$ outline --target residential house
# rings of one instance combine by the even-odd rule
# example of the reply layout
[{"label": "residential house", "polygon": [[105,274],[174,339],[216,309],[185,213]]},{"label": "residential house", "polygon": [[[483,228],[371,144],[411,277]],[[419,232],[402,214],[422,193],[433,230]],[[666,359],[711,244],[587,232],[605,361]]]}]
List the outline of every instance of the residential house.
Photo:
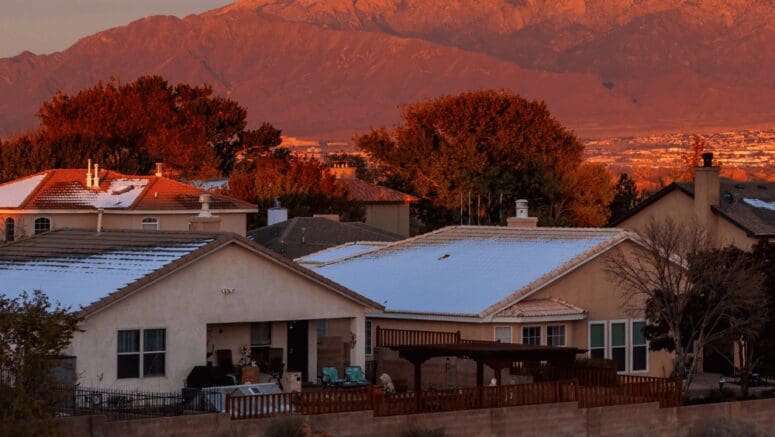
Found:
[{"label": "residential house", "polygon": [[364,204],[366,209],[366,224],[396,234],[406,237],[410,236],[410,205],[418,201],[416,197],[399,191],[361,180],[356,177],[356,169],[345,165],[336,165],[330,169],[331,173],[344,184],[348,189],[350,199]]},{"label": "residential house", "polygon": [[[643,332],[645,321],[639,302],[630,302],[634,307],[626,307],[623,294],[607,270],[607,257],[612,256],[637,256],[641,247],[622,229],[536,228],[534,219],[521,217],[511,221],[512,227],[476,226],[452,226],[401,241],[358,250],[350,244],[300,258],[297,262],[328,278],[385,306],[385,310],[366,314],[371,338],[375,338],[377,327],[431,331],[460,332],[460,337],[470,340],[484,340],[536,345],[573,346],[586,350],[589,357],[614,359],[619,372],[663,377],[670,374],[672,367],[670,353],[649,351]],[[366,355],[380,363],[372,343],[366,343]],[[449,376],[449,364],[441,362],[436,364]],[[443,386],[445,381],[436,379],[435,383]]]},{"label": "residential house", "polygon": [[248,232],[247,238],[291,259],[304,256],[347,243],[372,244],[383,242],[391,242],[401,240],[402,236],[369,225],[361,222],[339,222],[337,218],[317,216],[313,217],[296,217],[267,226],[255,229]]},{"label": "residential house", "polygon": [[[90,165],[88,169],[53,169],[11,181],[0,185],[0,241],[8,241],[62,228],[104,229],[189,230],[192,226],[192,217],[197,216],[203,208],[218,214],[208,221],[213,222],[217,221],[219,229],[246,235],[246,214],[257,213],[257,206],[228,196],[212,193],[162,176],[159,168],[154,176],[125,175]],[[200,220],[193,227],[205,224],[206,220]]]},{"label": "residential house", "polygon": [[[180,231],[104,231],[60,229],[0,246],[0,281],[2,292],[14,296],[23,291],[41,290],[54,301],[70,307],[83,317],[82,332],[76,332],[67,352],[74,359],[78,382],[84,386],[167,391],[180,389],[195,366],[219,366],[231,368],[255,360],[259,363],[274,352],[279,353],[287,371],[302,372],[304,380],[316,381],[321,359],[337,360],[356,365],[365,366],[365,314],[382,311],[382,306],[234,233]],[[337,356],[321,357],[332,352],[320,349],[321,336],[328,339],[327,346],[338,341]]]},{"label": "residential house", "polygon": [[703,155],[703,166],[695,169],[695,178],[693,183],[672,183],[639,203],[626,215],[612,224],[612,226],[634,231],[643,231],[651,220],[659,220],[669,217],[679,222],[695,224],[704,228],[715,245],[719,247],[733,245],[747,251],[762,238],[775,242],[775,182],[740,182],[720,179],[720,168],[713,165],[713,155],[708,153]]}]

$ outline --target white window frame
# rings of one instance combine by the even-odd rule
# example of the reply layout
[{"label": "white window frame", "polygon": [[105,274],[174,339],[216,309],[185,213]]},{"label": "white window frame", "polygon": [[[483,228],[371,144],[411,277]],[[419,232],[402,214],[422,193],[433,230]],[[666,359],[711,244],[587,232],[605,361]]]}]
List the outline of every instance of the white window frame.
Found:
[{"label": "white window frame", "polygon": [[[143,217],[141,220],[141,230],[155,230],[159,230],[159,219],[156,217]],[[144,225],[149,225],[154,223],[155,227],[154,229],[146,229]],[[150,221],[152,220],[153,222]]]},{"label": "white window frame", "polygon": [[493,329],[493,338],[495,341],[499,341],[497,333],[499,328],[500,329],[508,329],[509,335],[509,342],[507,343],[513,343],[513,328],[510,326],[494,326]]},{"label": "white window frame", "polygon": [[526,325],[521,327],[521,344],[525,345],[525,333],[525,329],[536,328],[539,330],[538,341],[538,345],[540,345],[544,344],[543,339],[543,337],[544,333],[541,325]]},{"label": "white window frame", "polygon": [[643,323],[645,328],[646,323],[646,319],[630,319],[629,323],[629,329],[630,333],[629,338],[629,343],[628,350],[631,356],[629,369],[631,373],[648,373],[650,368],[649,357],[649,343],[644,334],[646,354],[645,355],[645,369],[639,370],[634,370],[634,347],[639,345],[634,345],[634,336],[635,332],[634,325],[636,323]]},{"label": "white window frame", "polygon": [[[588,358],[592,359],[591,332],[591,327],[594,325],[602,325],[604,330],[603,341],[603,359],[609,358],[608,353],[608,334],[609,330],[607,321],[598,320],[588,321],[587,336],[587,346],[588,350],[587,354]],[[599,347],[594,349],[600,349]]]},{"label": "white window frame", "polygon": [[612,341],[612,324],[624,324],[625,358],[624,370],[621,371],[617,370],[619,374],[629,373],[630,365],[630,340],[629,326],[630,324],[628,319],[617,319],[608,321],[607,358],[612,360],[612,352],[613,348]]},{"label": "white window frame", "polygon": [[47,231],[41,232],[42,233],[49,232],[53,230],[54,228],[54,223],[50,216],[36,216],[33,220],[33,235],[38,235],[40,234],[36,232],[36,222],[40,219],[44,219],[48,220],[49,226]]},{"label": "white window frame", "polygon": [[546,339],[545,344],[549,346],[549,329],[550,327],[554,328],[561,327],[563,328],[563,344],[561,345],[552,345],[555,346],[567,346],[568,342],[568,329],[566,324],[547,324],[546,327]]}]

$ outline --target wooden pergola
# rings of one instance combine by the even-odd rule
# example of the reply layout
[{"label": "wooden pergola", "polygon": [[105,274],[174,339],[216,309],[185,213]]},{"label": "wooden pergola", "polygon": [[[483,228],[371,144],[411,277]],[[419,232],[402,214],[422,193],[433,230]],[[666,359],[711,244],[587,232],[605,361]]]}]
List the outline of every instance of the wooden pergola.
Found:
[{"label": "wooden pergola", "polygon": [[572,347],[529,345],[493,342],[464,342],[457,343],[414,345],[402,345],[388,346],[393,350],[398,351],[400,357],[409,361],[414,365],[414,384],[415,390],[421,390],[422,372],[422,364],[429,359],[436,357],[454,357],[471,359],[475,361],[477,366],[477,386],[481,388],[484,384],[484,364],[495,370],[497,384],[501,386],[501,371],[506,368],[510,368],[514,362],[531,363],[546,362],[555,366],[570,366],[574,363],[577,354],[586,352],[586,350]]}]

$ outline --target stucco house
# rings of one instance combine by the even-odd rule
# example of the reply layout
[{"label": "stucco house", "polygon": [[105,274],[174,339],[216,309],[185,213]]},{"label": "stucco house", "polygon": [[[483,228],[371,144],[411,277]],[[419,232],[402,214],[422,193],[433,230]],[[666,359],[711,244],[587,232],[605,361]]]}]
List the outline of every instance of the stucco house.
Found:
[{"label": "stucco house", "polygon": [[218,366],[246,364],[251,360],[260,361],[273,351],[280,353],[286,370],[302,372],[304,380],[316,381],[322,354],[330,354],[321,345],[338,345],[336,359],[355,365],[365,366],[366,314],[382,311],[382,306],[234,233],[175,231],[97,231],[62,229],[0,245],[0,292],[14,296],[23,291],[42,290],[54,301],[70,307],[85,319],[67,351],[74,363],[78,382],[87,387],[109,387],[158,391],[180,390],[194,366]]},{"label": "stucco house", "polygon": [[356,169],[345,165],[336,165],[328,170],[342,183],[347,187],[349,199],[364,204],[366,209],[366,224],[396,234],[406,237],[410,235],[410,205],[418,201],[416,197],[393,189],[361,180],[356,177]]},{"label": "stucco house", "polygon": [[713,153],[705,153],[703,157],[703,166],[695,169],[695,178],[693,183],[672,183],[639,203],[629,213],[612,224],[612,226],[633,231],[642,231],[652,219],[659,220],[669,217],[679,222],[699,225],[705,229],[715,245],[719,247],[733,245],[747,251],[762,238],[775,242],[775,182],[740,182],[720,179],[720,168],[713,165]]},{"label": "stucco house", "polygon": [[62,228],[102,229],[189,230],[192,226],[192,218],[205,208],[217,213],[218,229],[246,235],[246,214],[257,213],[257,206],[234,198],[214,193],[164,177],[160,168],[154,176],[125,175],[90,165],[85,169],[53,169],[14,180],[0,185],[0,241],[8,241]]},{"label": "stucco house", "polygon": [[[469,340],[483,340],[536,345],[571,346],[586,350],[589,357],[614,359],[619,372],[663,377],[669,375],[672,369],[670,353],[648,351],[648,343],[643,335],[644,315],[625,307],[624,297],[607,270],[607,256],[636,256],[641,248],[628,232],[620,229],[535,228],[535,220],[520,218],[509,227],[479,226],[453,226],[401,241],[371,246],[344,245],[297,259],[298,263],[385,306],[385,310],[367,314],[367,325],[375,338],[377,326],[383,329],[406,329],[443,332],[460,332],[460,337]],[[367,344],[367,360],[376,357],[373,344]],[[436,366],[449,375],[449,363],[437,362]]]}]

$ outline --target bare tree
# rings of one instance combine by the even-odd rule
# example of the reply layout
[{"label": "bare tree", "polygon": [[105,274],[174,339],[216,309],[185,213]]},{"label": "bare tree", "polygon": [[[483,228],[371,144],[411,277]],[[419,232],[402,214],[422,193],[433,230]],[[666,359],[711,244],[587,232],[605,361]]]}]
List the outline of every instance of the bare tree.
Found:
[{"label": "bare tree", "polygon": [[669,218],[661,221],[651,220],[636,239],[642,248],[632,253],[619,252],[608,258],[608,272],[621,287],[625,300],[624,306],[627,311],[640,316],[645,313],[647,321],[646,334],[650,341],[652,350],[665,349],[674,353],[672,376],[686,378],[685,391],[689,387],[700,360],[690,359],[693,351],[699,353],[706,345],[721,339],[733,337],[738,341],[743,334],[752,334],[761,328],[766,312],[766,298],[762,289],[762,279],[745,256],[712,249],[704,230],[694,225],[679,223]]}]

